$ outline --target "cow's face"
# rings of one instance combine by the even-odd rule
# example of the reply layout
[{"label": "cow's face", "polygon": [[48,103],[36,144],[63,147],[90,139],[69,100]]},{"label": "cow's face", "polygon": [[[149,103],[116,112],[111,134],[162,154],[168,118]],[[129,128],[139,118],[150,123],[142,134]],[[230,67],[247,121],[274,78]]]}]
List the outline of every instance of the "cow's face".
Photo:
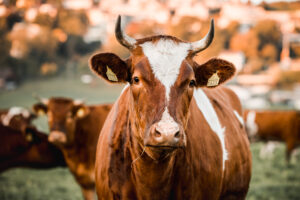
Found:
[{"label": "cow's face", "polygon": [[49,142],[53,143],[60,146],[65,146],[70,145],[74,142],[76,125],[77,120],[81,119],[87,116],[89,112],[89,108],[80,102],[74,101],[70,99],[66,98],[51,98],[51,99],[38,103],[33,106],[34,111],[38,114],[45,113],[47,114],[49,127],[50,129],[50,133],[48,138]]},{"label": "cow's face", "polygon": [[[131,50],[131,57],[125,61],[121,60],[118,56],[110,53],[103,53],[94,55],[90,60],[91,69],[106,80],[110,82],[130,82],[130,93],[132,100],[134,118],[137,130],[136,136],[144,146],[149,147],[153,151],[172,150],[186,145],[186,137],[185,132],[189,115],[189,109],[190,103],[193,97],[193,92],[196,87],[214,87],[225,81],[234,74],[235,69],[232,64],[226,61],[218,59],[212,59],[203,65],[199,65],[193,61],[194,52],[192,49],[195,44],[184,42],[176,38],[169,36],[157,36],[136,40],[130,38],[126,35],[121,42],[125,46]],[[128,39],[124,42],[124,38]]]},{"label": "cow's face", "polygon": [[26,109],[21,107],[13,107],[8,110],[8,111],[1,114],[1,123],[6,126],[8,126],[14,129],[22,131],[24,133],[26,128],[31,124],[32,120],[36,118],[36,115],[32,113]]}]

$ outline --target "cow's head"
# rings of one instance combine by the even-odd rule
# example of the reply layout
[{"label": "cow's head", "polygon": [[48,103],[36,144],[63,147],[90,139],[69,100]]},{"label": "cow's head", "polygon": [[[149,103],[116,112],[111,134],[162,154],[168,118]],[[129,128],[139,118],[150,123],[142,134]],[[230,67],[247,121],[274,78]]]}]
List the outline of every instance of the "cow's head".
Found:
[{"label": "cow's head", "polygon": [[4,126],[8,126],[14,129],[22,131],[24,134],[26,131],[25,129],[31,124],[32,120],[36,118],[36,115],[28,110],[24,108],[20,107],[11,107],[7,112],[2,114],[1,117],[1,122]]},{"label": "cow's head", "polygon": [[224,60],[218,59],[212,59],[205,63],[200,65],[193,61],[193,57],[199,52],[207,48],[213,40],[214,31],[213,20],[212,20],[209,32],[202,40],[190,43],[182,41],[172,36],[154,36],[136,40],[128,36],[121,29],[121,19],[119,16],[116,26],[116,39],[131,52],[131,56],[127,59],[123,60],[113,53],[102,53],[92,56],[89,62],[91,68],[95,73],[111,83],[130,83],[129,90],[132,100],[133,114],[138,131],[136,136],[142,144],[152,151],[160,151],[164,149],[174,149],[178,147],[184,147],[186,144],[186,137],[185,132],[189,115],[189,108],[193,95],[194,89],[198,87],[215,87],[227,80],[234,74],[235,70],[234,66],[230,63]]},{"label": "cow's head", "polygon": [[48,138],[49,142],[53,143],[60,146],[66,146],[70,145],[74,142],[76,125],[77,120],[82,119],[89,114],[89,108],[80,101],[77,100],[73,101],[72,99],[64,98],[52,98],[48,99],[44,99],[39,103],[38,103],[33,106],[33,110],[38,114],[47,114],[49,127],[50,129],[50,133]]}]

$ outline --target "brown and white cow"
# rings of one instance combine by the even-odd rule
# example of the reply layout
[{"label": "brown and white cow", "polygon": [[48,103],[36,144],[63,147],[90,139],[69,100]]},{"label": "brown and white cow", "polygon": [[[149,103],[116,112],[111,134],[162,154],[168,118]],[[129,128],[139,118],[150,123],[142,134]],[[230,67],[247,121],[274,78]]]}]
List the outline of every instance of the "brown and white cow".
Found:
[{"label": "brown and white cow", "polygon": [[16,167],[25,167],[41,169],[48,168],[58,167],[62,166],[66,166],[62,152],[56,147],[52,144],[48,142],[48,137],[46,134],[39,131],[34,127],[28,126],[22,131],[0,124],[0,147],[0,173],[6,170]]},{"label": "brown and white cow", "polygon": [[36,115],[32,113],[28,110],[22,107],[12,107],[8,109],[1,109],[0,112],[0,121],[2,125],[11,127],[11,128],[22,131],[26,131],[24,130],[31,124],[32,120],[36,118]]},{"label": "brown and white cow", "polygon": [[281,141],[285,142],[286,146],[286,159],[288,163],[290,160],[291,154],[295,148],[300,145],[300,111],[286,110],[287,111],[281,110],[245,110],[244,114],[245,124],[248,136],[251,141]]},{"label": "brown and white cow", "polygon": [[62,150],[67,164],[71,172],[81,187],[85,199],[94,199],[95,195],[95,185],[94,170],[96,149],[98,137],[106,117],[112,105],[105,104],[101,105],[88,106],[79,101],[74,100],[67,98],[58,98],[43,99],[41,103],[34,104],[33,108],[36,113],[47,113],[50,132],[48,139],[50,142],[56,145]]},{"label": "brown and white cow", "polygon": [[219,59],[212,59],[201,65],[193,61],[193,56],[208,47],[214,37],[213,20],[209,33],[201,40],[193,43],[185,42],[171,36],[155,36],[136,40],[125,34],[120,28],[121,18],[119,17],[116,26],[116,36],[119,42],[130,50],[131,56],[126,60],[120,59],[117,55],[110,53],[102,53],[94,55],[90,60],[90,67],[95,73],[111,83],[129,83],[124,89],[109,114],[100,135],[97,148],[96,161],[96,189],[99,200],[116,199],[153,199],[245,199],[248,190],[251,174],[251,156],[248,139],[241,121],[242,108],[238,98],[231,90],[218,85],[229,79],[235,73],[235,67],[229,62]]}]

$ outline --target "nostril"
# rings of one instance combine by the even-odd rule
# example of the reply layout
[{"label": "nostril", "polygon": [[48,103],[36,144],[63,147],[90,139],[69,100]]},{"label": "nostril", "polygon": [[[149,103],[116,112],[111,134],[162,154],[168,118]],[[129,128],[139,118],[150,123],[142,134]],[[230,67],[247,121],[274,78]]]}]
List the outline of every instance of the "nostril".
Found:
[{"label": "nostril", "polygon": [[161,135],[161,133],[159,131],[155,130],[154,135],[156,137],[160,137]]},{"label": "nostril", "polygon": [[180,137],[180,133],[181,132],[177,131],[174,136],[175,138],[179,138]]}]

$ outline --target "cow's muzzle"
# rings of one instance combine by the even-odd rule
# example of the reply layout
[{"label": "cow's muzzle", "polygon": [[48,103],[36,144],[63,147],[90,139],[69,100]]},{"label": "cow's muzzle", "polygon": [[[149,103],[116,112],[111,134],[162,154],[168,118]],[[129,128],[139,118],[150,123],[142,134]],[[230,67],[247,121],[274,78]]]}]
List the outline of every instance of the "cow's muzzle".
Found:
[{"label": "cow's muzzle", "polygon": [[62,145],[67,143],[67,138],[65,134],[66,133],[64,133],[60,131],[51,131],[48,137],[48,141],[54,144]]},{"label": "cow's muzzle", "polygon": [[164,123],[157,123],[153,125],[152,125],[149,132],[144,141],[144,145],[148,147],[152,147],[161,149],[172,150],[172,149],[181,148],[185,147],[186,143],[184,130],[181,126],[172,124]]}]

